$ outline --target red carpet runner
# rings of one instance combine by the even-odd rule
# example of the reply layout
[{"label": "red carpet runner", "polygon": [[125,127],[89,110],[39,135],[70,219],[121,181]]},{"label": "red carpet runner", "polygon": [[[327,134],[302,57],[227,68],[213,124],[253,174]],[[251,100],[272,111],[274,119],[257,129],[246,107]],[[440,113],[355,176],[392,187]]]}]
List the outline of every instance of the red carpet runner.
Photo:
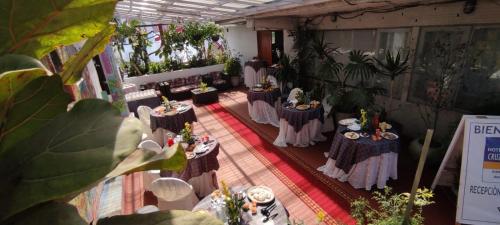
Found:
[{"label": "red carpet runner", "polygon": [[[231,130],[249,143],[255,151],[251,151],[255,156],[255,152],[262,155],[272,166],[277,169],[289,179],[286,180],[290,180],[296,185],[289,185],[285,182],[292,190],[297,188],[301,190],[293,191],[300,197],[301,192],[309,196],[315,202],[313,203],[302,200],[316,212],[322,210],[332,217],[335,221],[327,218],[326,224],[344,224],[355,225],[355,220],[349,214],[349,209],[347,200],[334,193],[323,183],[314,178],[310,174],[295,163],[288,159],[288,157],[272,144],[266,141],[241,121],[232,115],[218,103],[206,106],[206,108],[219,119],[219,121],[226,124],[226,128]],[[300,215],[292,215],[296,218],[300,218]],[[311,220],[306,224],[311,224]],[[256,157],[263,161],[261,158]]]}]

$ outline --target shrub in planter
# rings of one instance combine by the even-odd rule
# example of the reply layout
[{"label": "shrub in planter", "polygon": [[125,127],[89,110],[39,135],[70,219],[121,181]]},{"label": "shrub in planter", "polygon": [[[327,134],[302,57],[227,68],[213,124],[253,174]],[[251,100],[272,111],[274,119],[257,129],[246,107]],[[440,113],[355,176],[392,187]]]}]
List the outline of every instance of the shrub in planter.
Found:
[{"label": "shrub in planter", "polygon": [[224,72],[231,77],[231,82],[234,87],[238,86],[240,82],[241,78],[241,74],[242,68],[239,57],[234,57],[230,56],[226,61],[224,65]]}]

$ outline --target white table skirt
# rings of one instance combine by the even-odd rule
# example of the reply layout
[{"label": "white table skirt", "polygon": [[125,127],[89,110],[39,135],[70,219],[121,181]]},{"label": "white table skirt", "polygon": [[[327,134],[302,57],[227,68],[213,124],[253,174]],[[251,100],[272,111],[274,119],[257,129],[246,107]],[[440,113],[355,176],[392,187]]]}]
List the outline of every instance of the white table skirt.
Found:
[{"label": "white table skirt", "polygon": [[391,178],[397,180],[397,164],[398,154],[393,152],[385,153],[378,156],[371,157],[354,165],[347,175],[342,169],[336,167],[335,164],[336,160],[329,158],[326,164],[317,169],[326,175],[336,179],[342,182],[348,181],[356,189],[364,188],[369,191],[373,185],[376,184],[378,189],[382,189],[386,186],[386,182]]},{"label": "white table skirt", "polygon": [[251,88],[255,86],[257,84],[262,83],[262,78],[265,77],[266,73],[266,68],[261,68],[257,71],[255,71],[253,67],[249,66],[245,66],[244,71],[244,82],[247,87]]},{"label": "white table skirt", "polygon": [[289,143],[296,147],[307,147],[316,143],[314,142],[326,141],[327,138],[321,134],[322,123],[319,119],[315,119],[310,121],[302,127],[302,128],[299,132],[295,132],[294,127],[290,125],[285,119],[281,118],[280,120],[279,133],[278,137],[276,139],[273,144],[280,147],[287,147],[287,143]]},{"label": "white table skirt", "polygon": [[279,118],[276,110],[279,106],[279,101],[275,101],[275,102],[274,106],[272,106],[268,103],[264,101],[258,100],[257,100],[252,103],[254,104],[248,103],[249,116],[255,121],[255,122],[263,124],[270,124],[276,127],[279,127]]}]

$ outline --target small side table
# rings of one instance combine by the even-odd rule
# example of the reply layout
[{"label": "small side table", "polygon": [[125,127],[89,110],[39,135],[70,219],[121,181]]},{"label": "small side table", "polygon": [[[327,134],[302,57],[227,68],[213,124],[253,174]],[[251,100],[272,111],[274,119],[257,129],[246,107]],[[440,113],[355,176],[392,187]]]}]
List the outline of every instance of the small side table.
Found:
[{"label": "small side table", "polygon": [[204,104],[208,104],[216,102],[218,102],[218,92],[216,88],[212,87],[208,87],[208,90],[204,92],[203,92],[198,88],[191,90],[192,94],[192,98],[193,104],[200,105]]}]

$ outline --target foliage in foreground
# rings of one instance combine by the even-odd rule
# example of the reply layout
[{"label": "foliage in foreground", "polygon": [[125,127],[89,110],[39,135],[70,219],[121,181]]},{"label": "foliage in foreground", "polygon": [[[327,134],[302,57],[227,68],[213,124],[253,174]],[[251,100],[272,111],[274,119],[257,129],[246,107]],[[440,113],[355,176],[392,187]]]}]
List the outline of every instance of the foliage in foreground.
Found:
[{"label": "foliage in foreground", "polygon": [[[110,24],[117,0],[68,0],[54,1],[24,0],[22,7],[16,6],[19,1],[7,0],[0,3],[0,8],[9,10],[10,14],[4,13],[0,21],[10,21],[0,32],[0,37],[5,41],[0,50],[0,175],[4,179],[0,184],[0,225],[58,224],[90,224],[78,215],[76,207],[66,203],[71,199],[106,179],[133,172],[156,169],[173,170],[177,171],[184,168],[187,160],[181,146],[175,145],[162,154],[156,154],[151,151],[136,150],[142,135],[142,126],[140,121],[134,118],[123,118],[118,110],[107,101],[96,99],[79,100],[68,113],[67,106],[72,98],[63,90],[63,85],[71,85],[80,80],[81,72],[90,59],[103,50],[114,30],[114,26]],[[117,216],[99,221],[99,225],[114,224],[158,224],[220,224],[222,223],[209,215],[184,211],[164,211],[149,214]],[[62,74],[53,74],[45,68],[39,60],[58,47],[75,43],[86,38],[85,46],[64,64]]]},{"label": "foliage in foreground", "polygon": [[[360,198],[351,203],[351,214],[357,221],[357,225],[402,225],[404,214],[409,201],[409,193],[396,194],[392,194],[392,191],[390,187],[386,187],[383,192],[374,191],[374,195],[372,198],[378,204],[378,209],[371,208],[368,199]],[[424,220],[422,216],[422,208],[435,202],[432,201],[433,193],[430,189],[424,188],[422,189],[417,189],[417,191],[414,203],[414,209],[410,218],[409,224],[414,225],[419,225],[423,224]]]}]

